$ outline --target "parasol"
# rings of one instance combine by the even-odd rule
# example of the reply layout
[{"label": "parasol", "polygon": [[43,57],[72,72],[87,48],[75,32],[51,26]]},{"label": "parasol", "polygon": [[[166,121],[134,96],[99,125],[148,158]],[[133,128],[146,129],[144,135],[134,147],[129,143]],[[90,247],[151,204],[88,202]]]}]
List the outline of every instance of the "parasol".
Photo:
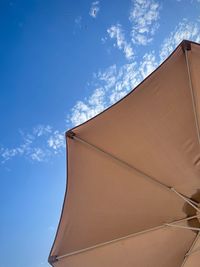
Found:
[{"label": "parasol", "polygon": [[190,41],[183,41],[167,59],[149,76],[123,99],[92,119],[74,128],[66,133],[67,147],[67,187],[60,221],[54,243],[49,256],[49,263],[55,267],[192,267],[200,267],[200,132],[200,45]]}]

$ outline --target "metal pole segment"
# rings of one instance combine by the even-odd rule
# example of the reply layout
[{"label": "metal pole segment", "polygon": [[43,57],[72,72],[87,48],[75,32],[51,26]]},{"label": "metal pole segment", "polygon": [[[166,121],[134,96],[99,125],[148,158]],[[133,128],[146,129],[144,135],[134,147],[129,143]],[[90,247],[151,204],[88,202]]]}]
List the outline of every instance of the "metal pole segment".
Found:
[{"label": "metal pole segment", "polygon": [[173,188],[170,189],[174,192],[181,198],[195,209],[199,212],[200,212],[200,209],[191,202],[188,198],[184,196],[175,189]]},{"label": "metal pole segment", "polygon": [[199,145],[200,143],[200,131],[198,115],[197,111],[197,107],[195,94],[194,89],[192,83],[191,73],[190,68],[188,56],[188,52],[186,48],[185,50],[185,56],[187,69],[189,82],[189,85],[191,93],[193,109],[195,120],[195,122],[197,134]]},{"label": "metal pole segment", "polygon": [[194,241],[191,246],[187,253],[186,253],[182,264],[181,267],[184,267],[186,262],[187,261],[189,256],[193,249],[197,241],[200,236],[200,232],[199,231],[195,239],[194,240]]},{"label": "metal pole segment", "polygon": [[[72,252],[59,256],[56,257],[56,260],[60,260],[63,258],[71,256],[85,252],[101,247],[107,245],[120,241],[130,238],[134,237],[147,233],[161,229],[166,228],[164,227],[169,226],[166,224],[162,224],[162,225],[155,227],[149,228],[149,229],[134,233],[120,238],[114,239],[113,240],[98,244],[84,249],[79,250]],[[195,218],[200,217],[200,215],[196,215],[194,216],[188,217],[183,219],[177,220],[170,223],[168,224],[173,224],[180,223],[186,221],[188,221]]]},{"label": "metal pole segment", "polygon": [[187,197],[184,196],[172,187],[170,187],[167,185],[157,180],[156,178],[152,177],[138,169],[137,168],[122,160],[100,148],[90,143],[75,135],[73,135],[73,139],[77,140],[78,142],[82,143],[95,150],[107,156],[108,156],[119,163],[120,163],[129,168],[130,169],[134,170],[136,172],[140,175],[152,182],[160,186],[166,190],[174,192],[178,196],[181,198],[195,209],[199,212],[200,212],[200,211],[192,202],[194,201],[190,201]]}]

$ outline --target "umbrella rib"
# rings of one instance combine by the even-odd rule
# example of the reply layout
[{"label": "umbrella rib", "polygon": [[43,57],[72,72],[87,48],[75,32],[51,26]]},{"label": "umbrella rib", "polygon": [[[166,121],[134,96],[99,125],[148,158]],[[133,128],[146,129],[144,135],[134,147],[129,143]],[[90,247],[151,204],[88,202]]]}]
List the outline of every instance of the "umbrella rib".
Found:
[{"label": "umbrella rib", "polygon": [[187,257],[194,254],[198,252],[200,252],[200,247],[186,254],[186,258]]},{"label": "umbrella rib", "polygon": [[155,184],[159,185],[160,186],[166,190],[171,191],[169,192],[174,192],[178,197],[182,199],[190,205],[199,212],[200,212],[200,210],[199,208],[195,206],[199,204],[197,203],[195,203],[192,199],[190,202],[190,199],[177,191],[177,190],[159,181],[155,178],[143,172],[137,168],[124,161],[120,159],[108,152],[88,142],[74,134],[70,133],[70,138],[74,139],[83,144],[86,145],[91,148],[111,158],[115,161],[121,164],[122,164],[132,170],[133,170],[142,176]]},{"label": "umbrella rib", "polygon": [[181,228],[189,230],[200,231],[200,228],[192,227],[185,226],[179,225],[177,225],[173,223],[167,223],[166,226],[172,227]]},{"label": "umbrella rib", "polygon": [[194,114],[195,122],[197,134],[199,145],[200,143],[200,132],[199,121],[198,117],[197,106],[195,94],[192,82],[190,66],[188,56],[188,50],[186,49],[184,51],[185,53],[185,57],[187,69],[188,77],[189,81],[189,85],[192,99],[193,110]]},{"label": "umbrella rib", "polygon": [[200,217],[200,215],[197,215],[189,217],[174,221],[168,224],[166,224],[166,223],[159,226],[154,227],[141,231],[125,236],[120,238],[114,239],[110,241],[105,242],[89,247],[72,252],[63,255],[57,256],[56,255],[56,260],[60,260],[63,258],[71,256],[85,252],[101,247],[114,243],[120,241],[130,238],[138,236],[144,234],[161,229],[162,229],[170,225],[171,224],[181,223],[182,222],[192,220],[192,219]]},{"label": "umbrella rib", "polygon": [[195,238],[190,248],[187,253],[186,253],[182,264],[181,267],[185,267],[184,266],[190,255],[191,255],[197,251],[193,251],[192,253],[192,251],[197,241],[200,236],[200,232],[199,231]]},{"label": "umbrella rib", "polygon": [[191,202],[190,199],[189,199],[177,191],[176,189],[172,188],[170,189],[175,193],[186,202],[199,212],[200,212],[200,209],[196,206],[195,205],[192,200]]},{"label": "umbrella rib", "polygon": [[169,191],[171,188],[167,185],[163,183],[156,180],[155,178],[148,175],[135,167],[124,161],[120,159],[108,152],[98,147],[97,146],[90,143],[81,138],[76,135],[72,138],[94,149],[99,152],[100,152],[105,155],[108,156],[119,163],[120,163],[129,168],[135,171],[146,178],[148,178],[148,179],[156,184],[157,184]]}]

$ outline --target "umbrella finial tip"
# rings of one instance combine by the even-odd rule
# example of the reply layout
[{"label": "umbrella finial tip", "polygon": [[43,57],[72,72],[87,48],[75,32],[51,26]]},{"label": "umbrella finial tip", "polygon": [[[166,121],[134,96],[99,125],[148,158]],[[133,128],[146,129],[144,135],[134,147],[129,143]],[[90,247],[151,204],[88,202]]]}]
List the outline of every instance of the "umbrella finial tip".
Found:
[{"label": "umbrella finial tip", "polygon": [[76,135],[75,134],[73,131],[70,130],[66,132],[66,139],[68,137],[69,138],[74,139],[72,138]]},{"label": "umbrella finial tip", "polygon": [[187,51],[191,50],[191,42],[187,40],[183,40],[181,44],[181,46],[184,52],[187,50]]},{"label": "umbrella finial tip", "polygon": [[53,255],[55,256],[49,256],[48,261],[51,265],[53,263],[57,261],[58,261],[57,256]]}]

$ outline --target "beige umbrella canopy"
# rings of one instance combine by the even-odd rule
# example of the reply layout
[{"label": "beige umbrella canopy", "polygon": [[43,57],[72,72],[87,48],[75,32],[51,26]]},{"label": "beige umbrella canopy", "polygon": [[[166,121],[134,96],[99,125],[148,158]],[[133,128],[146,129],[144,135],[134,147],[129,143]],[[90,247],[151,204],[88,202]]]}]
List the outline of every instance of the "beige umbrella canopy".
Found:
[{"label": "beige umbrella canopy", "polygon": [[170,267],[200,267],[200,261],[200,124],[200,45],[189,41],[183,41],[163,64],[129,94],[117,103],[94,118],[66,133],[67,145],[67,188],[61,217],[55,240],[49,257],[49,261],[53,267]]}]

